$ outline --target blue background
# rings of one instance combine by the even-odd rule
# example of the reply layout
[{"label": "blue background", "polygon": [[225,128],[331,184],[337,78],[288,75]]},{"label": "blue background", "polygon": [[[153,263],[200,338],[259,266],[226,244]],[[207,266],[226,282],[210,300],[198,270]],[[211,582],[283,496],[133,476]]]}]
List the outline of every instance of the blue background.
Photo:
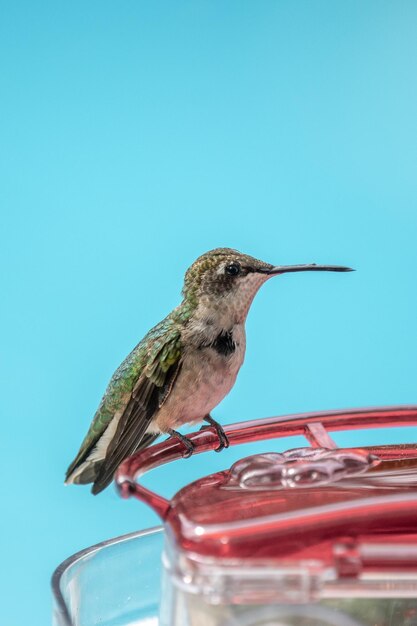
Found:
[{"label": "blue background", "polygon": [[[53,1],[14,1],[1,4],[0,30],[1,285],[2,539],[2,622],[8,626],[50,623],[49,576],[56,565],[73,552],[103,539],[155,524],[157,519],[140,503],[120,501],[112,487],[95,499],[87,488],[63,487],[63,473],[76,452],[112,372],[145,332],[178,303],[183,273],[196,256],[216,246],[231,246],[276,264],[314,262],[352,265],[356,274],[297,274],[270,281],[259,294],[248,317],[248,356],[232,394],[212,413],[222,422],[310,410],[416,402],[417,130],[417,3],[411,1],[289,2],[260,0],[165,2]],[[192,459],[156,473],[147,483],[167,495],[191,478],[225,467],[247,451],[239,449]],[[395,435],[380,432],[375,438],[393,440]],[[342,441],[366,441],[361,433]],[[281,449],[270,441],[262,449]]]}]

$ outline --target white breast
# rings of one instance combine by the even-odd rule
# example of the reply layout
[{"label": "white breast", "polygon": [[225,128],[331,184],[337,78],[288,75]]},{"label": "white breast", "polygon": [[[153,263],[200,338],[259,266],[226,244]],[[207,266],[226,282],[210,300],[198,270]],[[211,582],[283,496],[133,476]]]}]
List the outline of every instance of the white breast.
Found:
[{"label": "white breast", "polygon": [[170,395],[156,417],[156,427],[163,432],[170,428],[174,429],[184,423],[196,422],[200,421],[226,396],[233,386],[238,372],[243,362],[245,353],[245,333],[243,324],[238,324],[232,330],[233,339],[236,345],[235,351],[226,357],[210,347],[200,348],[192,346],[184,354],[184,360],[180,374]]}]

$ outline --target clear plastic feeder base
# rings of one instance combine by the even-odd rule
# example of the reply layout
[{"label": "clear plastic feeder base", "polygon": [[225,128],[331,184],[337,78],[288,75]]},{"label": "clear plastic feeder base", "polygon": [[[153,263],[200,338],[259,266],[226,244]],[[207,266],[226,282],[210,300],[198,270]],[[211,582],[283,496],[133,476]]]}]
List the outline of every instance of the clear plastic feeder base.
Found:
[{"label": "clear plastic feeder base", "polygon": [[226,562],[213,564],[201,560],[197,563],[174,552],[167,541],[165,547],[162,528],[156,528],[113,539],[83,551],[66,560],[56,571],[53,578],[54,603],[53,626],[332,626],[417,626],[417,574],[410,572],[387,573],[376,578],[369,577],[332,581],[332,572],[322,569],[312,562],[306,562],[297,569],[260,566],[248,569]]},{"label": "clear plastic feeder base", "polygon": [[87,549],[69,558],[56,569],[52,580],[54,599],[53,626],[157,626],[160,600],[161,574],[161,555],[163,543],[163,528],[154,528],[113,539]]},{"label": "clear plastic feeder base", "polygon": [[[166,541],[163,556],[163,587],[159,626],[417,626],[417,571],[396,571],[353,577],[339,578],[334,568],[324,566],[316,561],[301,561],[296,565],[283,563],[279,566],[271,562],[252,563],[250,568],[235,560],[194,558],[189,554],[179,553]],[[391,556],[402,549],[398,546],[391,546]],[[414,547],[410,545],[406,547],[413,553]]]}]

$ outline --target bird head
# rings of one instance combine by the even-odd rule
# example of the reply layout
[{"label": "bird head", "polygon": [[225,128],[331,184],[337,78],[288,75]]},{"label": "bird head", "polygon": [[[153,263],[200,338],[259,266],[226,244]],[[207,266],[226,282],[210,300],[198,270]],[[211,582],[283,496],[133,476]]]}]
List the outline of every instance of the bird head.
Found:
[{"label": "bird head", "polygon": [[251,303],[261,285],[271,277],[290,272],[309,271],[335,271],[339,272],[352,271],[350,268],[342,266],[313,264],[307,265],[275,266],[230,248],[217,248],[206,253],[199,257],[186,272],[183,291],[184,298],[206,307],[221,310],[227,309],[237,321],[244,319]]}]

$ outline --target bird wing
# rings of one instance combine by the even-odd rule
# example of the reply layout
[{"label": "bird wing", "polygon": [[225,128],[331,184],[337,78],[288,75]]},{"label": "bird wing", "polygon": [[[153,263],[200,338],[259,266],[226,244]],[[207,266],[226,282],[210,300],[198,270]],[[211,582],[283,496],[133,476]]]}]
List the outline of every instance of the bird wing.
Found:
[{"label": "bird wing", "polygon": [[145,365],[132,391],[129,399],[119,420],[115,434],[109,445],[93,486],[92,493],[97,494],[110,483],[116,470],[120,463],[137,449],[148,428],[152,418],[165,402],[170,393],[181,368],[181,348],[180,333],[178,328],[173,327],[170,332],[164,331],[162,336],[153,336],[148,345]]},{"label": "bird wing", "polygon": [[[117,414],[123,414],[119,421],[119,427],[126,422],[130,414],[140,417],[139,405],[145,403],[147,398],[150,407],[155,400],[151,394],[152,385],[162,392],[161,398],[170,388],[167,384],[173,375],[175,368],[180,366],[180,355],[181,351],[180,334],[178,326],[168,317],[153,328],[125,359],[113,375],[98,408],[85,438],[76,457],[69,467],[66,474],[66,481],[70,478],[72,473],[87,459],[96,446],[110,424]],[[113,441],[116,442],[121,433],[119,428]],[[149,408],[147,411],[142,408],[143,415],[149,413]],[[134,402],[134,394],[138,401]]]}]

